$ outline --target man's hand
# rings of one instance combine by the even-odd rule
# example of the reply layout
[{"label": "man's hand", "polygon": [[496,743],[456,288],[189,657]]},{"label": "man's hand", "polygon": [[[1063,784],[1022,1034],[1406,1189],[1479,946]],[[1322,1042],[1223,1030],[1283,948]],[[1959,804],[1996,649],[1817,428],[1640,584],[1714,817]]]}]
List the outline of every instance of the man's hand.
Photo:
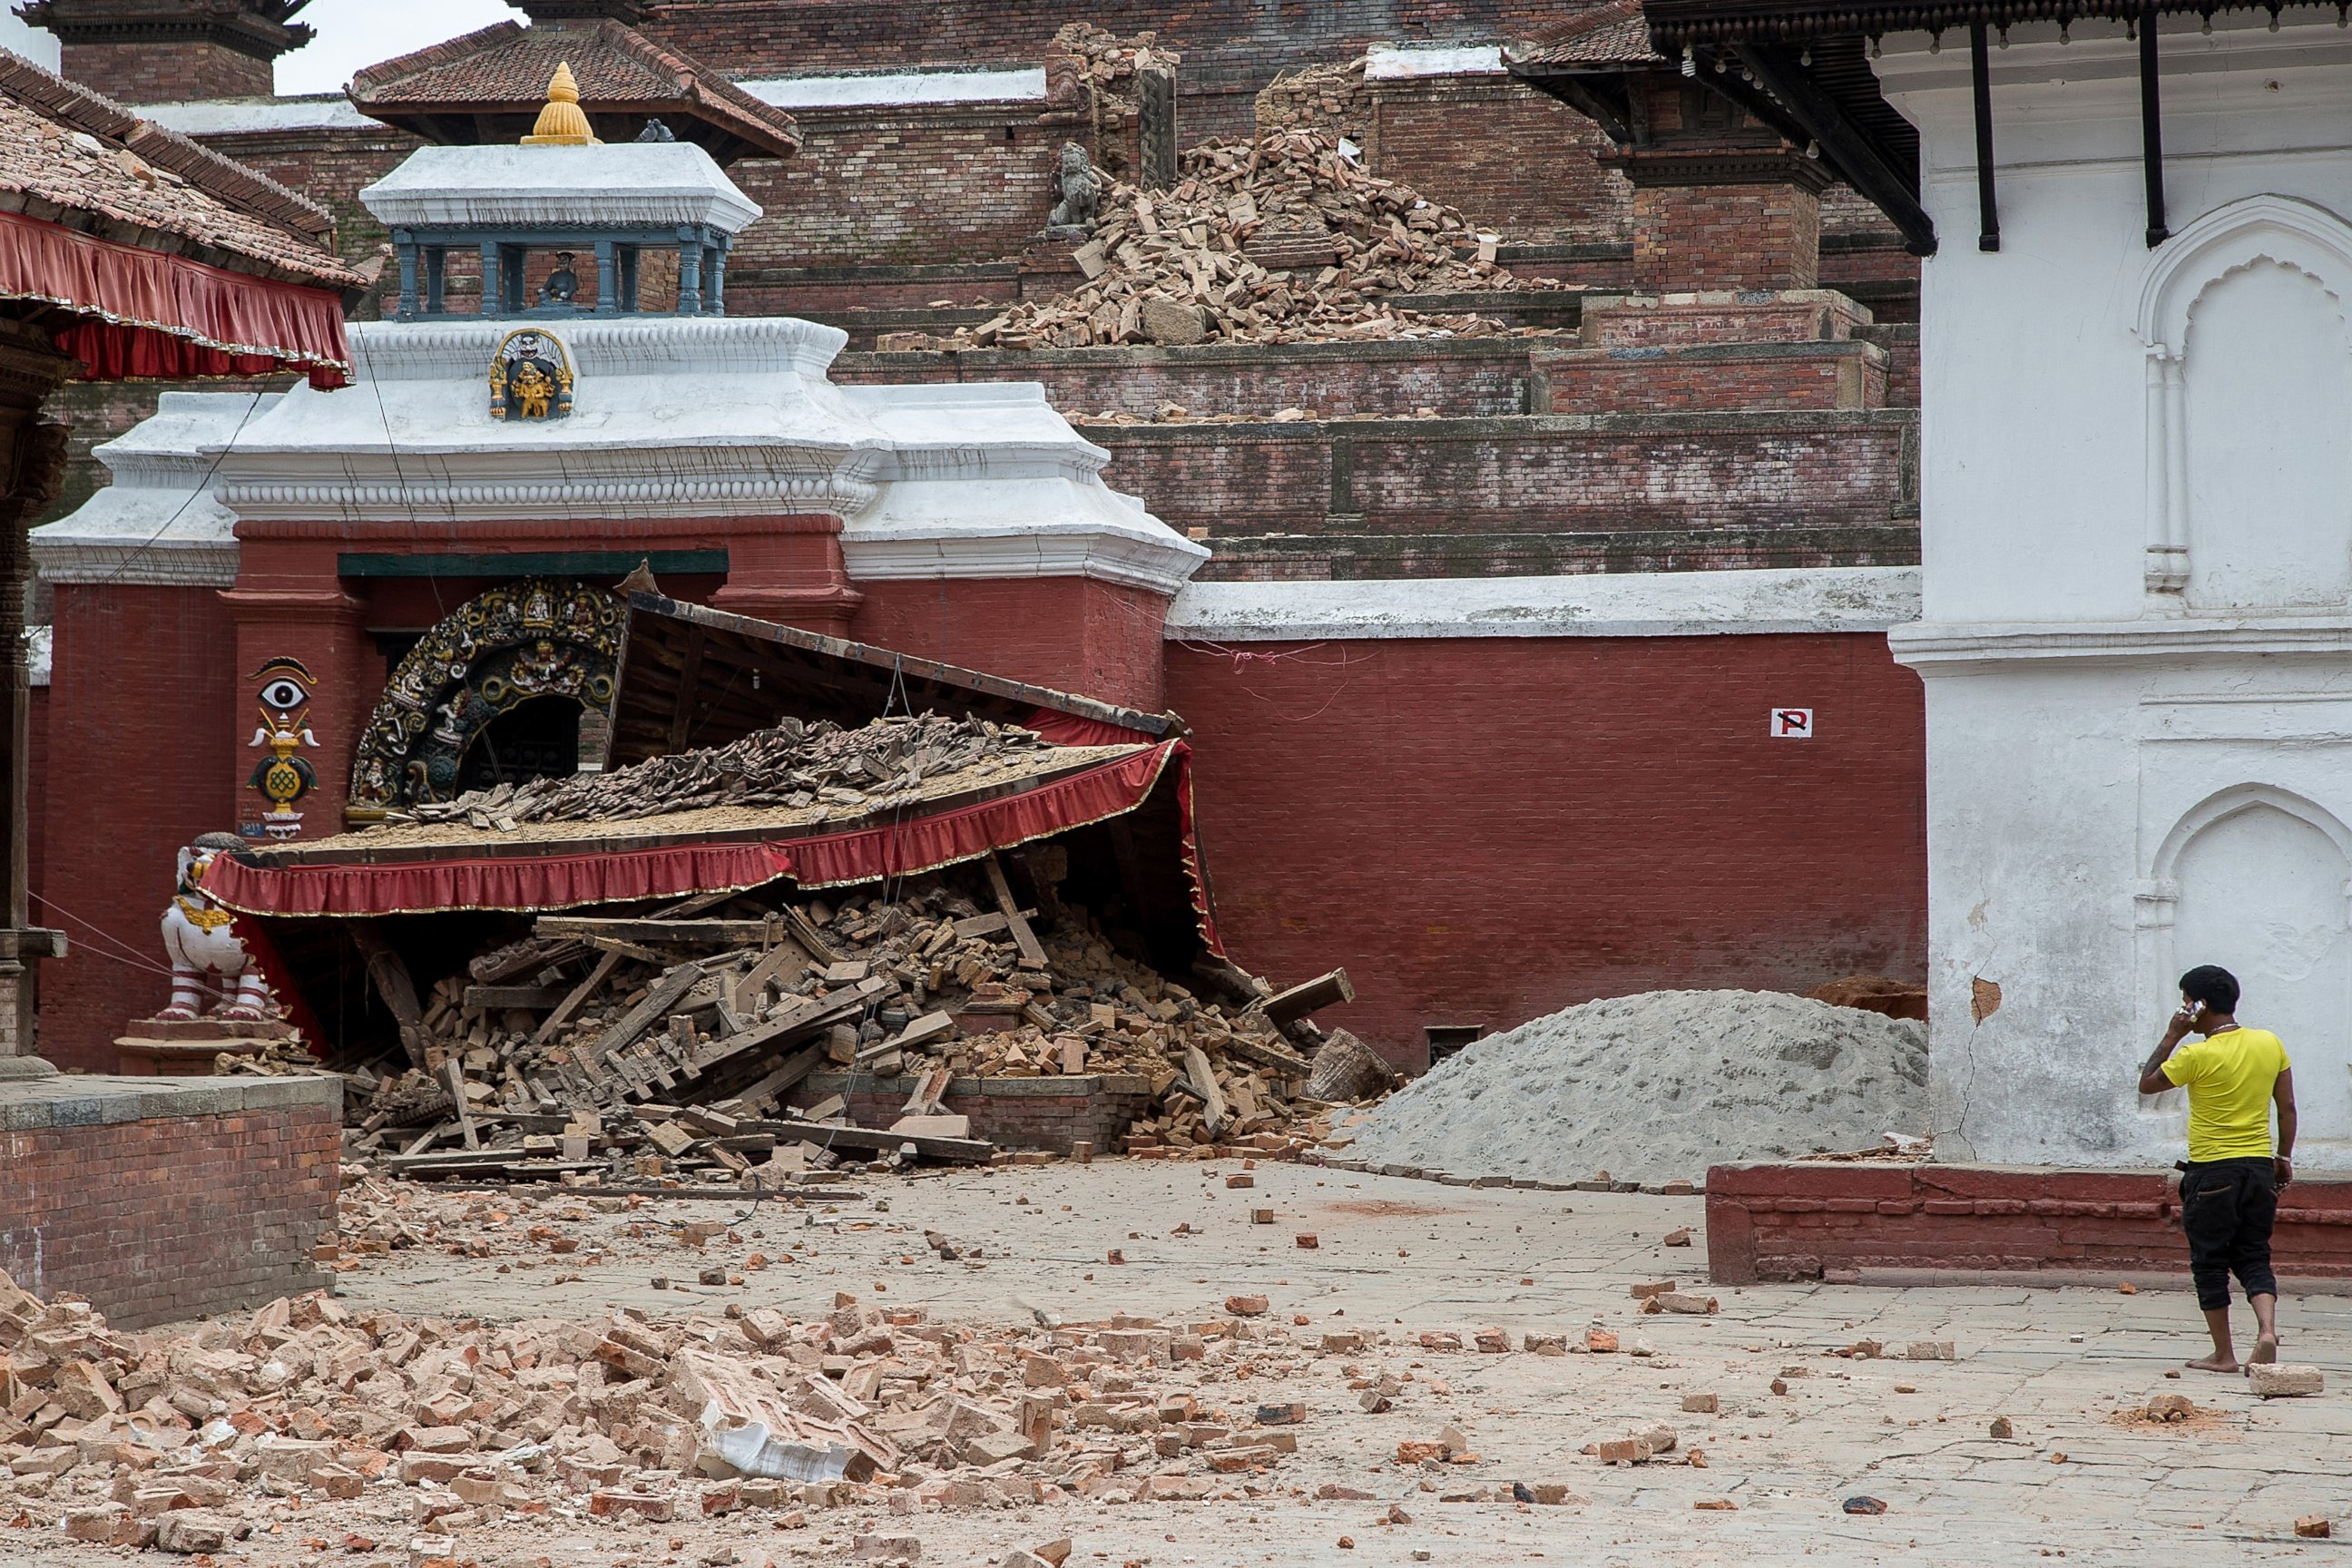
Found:
[{"label": "man's hand", "polygon": [[2169,1019],[2164,1038],[2167,1045],[2176,1045],[2196,1029],[2204,1011],[2202,1004],[2184,1004]]},{"label": "man's hand", "polygon": [[2279,1187],[2284,1190],[2288,1183],[2294,1180],[2294,1162],[2281,1154],[2271,1160],[2271,1174],[2278,1179]]}]

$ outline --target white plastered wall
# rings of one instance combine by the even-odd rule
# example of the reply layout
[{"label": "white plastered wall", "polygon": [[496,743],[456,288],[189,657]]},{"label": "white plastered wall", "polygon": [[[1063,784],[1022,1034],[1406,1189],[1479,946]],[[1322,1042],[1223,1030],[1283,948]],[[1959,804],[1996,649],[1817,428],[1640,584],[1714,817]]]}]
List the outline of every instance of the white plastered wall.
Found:
[{"label": "white plastered wall", "polygon": [[[1923,286],[1923,620],[1890,638],[1927,681],[1928,729],[1932,1084],[1942,1156],[2080,1164],[2168,1162],[2180,1152],[2179,1096],[2144,1105],[2133,1081],[2186,966],[2219,961],[2247,983],[2246,1019],[2276,1026],[2296,1058],[2307,1164],[2352,1169],[2352,39],[2320,12],[2290,13],[2276,34],[2263,17],[2165,26],[2162,100],[2170,240],[2146,247],[2137,53],[2116,24],[2016,29],[1991,59],[2001,250],[1980,254],[1965,34],[1930,56],[1922,38],[1888,38],[1879,69],[1890,99],[1922,129],[1924,190],[1943,242]],[[1999,1009],[1978,1021],[1979,981],[1999,986]]]}]

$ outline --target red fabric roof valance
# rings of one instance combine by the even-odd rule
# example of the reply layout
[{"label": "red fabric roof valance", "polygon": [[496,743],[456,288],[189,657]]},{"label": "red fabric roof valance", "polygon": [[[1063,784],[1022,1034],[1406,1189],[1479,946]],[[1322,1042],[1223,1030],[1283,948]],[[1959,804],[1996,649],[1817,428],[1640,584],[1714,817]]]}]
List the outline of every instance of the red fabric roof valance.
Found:
[{"label": "red fabric roof valance", "polygon": [[259,278],[99,237],[16,213],[0,212],[0,297],[39,300],[86,319],[52,333],[59,350],[85,362],[88,380],[180,379],[299,371],[321,391],[346,385],[351,363],[340,294],[331,290]]},{"label": "red fabric roof valance", "polygon": [[1196,928],[1212,952],[1221,952],[1200,867],[1193,821],[1189,746],[1173,740],[1066,776],[1035,789],[883,826],[829,835],[749,843],[680,842],[625,852],[567,852],[551,845],[546,854],[430,859],[338,863],[257,866],[227,854],[215,861],[205,879],[205,892],[225,907],[257,916],[361,917],[469,910],[547,910],[754,887],[788,875],[805,888],[851,884],[930,870],[1135,811],[1166,778],[1173,788]]}]

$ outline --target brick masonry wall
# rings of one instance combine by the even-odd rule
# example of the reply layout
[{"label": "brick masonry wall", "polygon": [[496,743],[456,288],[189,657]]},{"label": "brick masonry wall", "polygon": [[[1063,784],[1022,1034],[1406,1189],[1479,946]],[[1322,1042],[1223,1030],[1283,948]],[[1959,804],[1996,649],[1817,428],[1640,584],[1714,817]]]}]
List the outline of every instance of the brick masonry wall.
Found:
[{"label": "brick masonry wall", "polygon": [[[954,1079],[941,1100],[948,1112],[971,1119],[971,1136],[1013,1149],[1043,1150],[1067,1155],[1074,1141],[1090,1142],[1096,1154],[1118,1152],[1129,1123],[1152,1106],[1148,1080],[1133,1076],[1096,1074],[1022,1079]],[[865,1127],[886,1128],[898,1119],[919,1081],[912,1078],[883,1079],[841,1073],[818,1073],[805,1079],[788,1099],[793,1107],[805,1109],[838,1093],[847,1100],[851,1121]]]},{"label": "brick masonry wall", "polygon": [[1916,561],[1916,413],[1907,410],[1858,410],[1234,425],[1088,426],[1087,437],[1116,454],[1106,478],[1180,531],[1201,530],[1217,555],[1201,572],[1202,579],[1412,577],[1729,567],[1906,563]]},{"label": "brick masonry wall", "polygon": [[1054,406],[1069,414],[1128,413],[1150,419],[1163,403],[1172,402],[1196,412],[1236,413],[1268,417],[1285,408],[1299,407],[1325,417],[1386,414],[1427,405],[1448,416],[1507,416],[1527,410],[1529,339],[1465,339],[1433,342],[1011,351],[923,352],[842,355],[835,363],[831,378],[840,384],[1016,381],[1042,383]]},{"label": "brick masonry wall", "polygon": [[856,584],[866,597],[850,626],[853,638],[892,649],[1092,697],[1151,713],[1165,707],[1160,649],[1166,600],[1153,593],[1081,577],[861,581]]},{"label": "brick masonry wall", "polygon": [[[303,194],[327,209],[336,221],[338,247],[346,258],[359,260],[374,254],[379,245],[388,242],[388,232],[358,203],[357,192],[398,167],[423,142],[388,126],[361,128],[216,134],[200,138],[208,147]],[[212,92],[185,95],[197,98],[219,96]]]},{"label": "brick masonry wall", "polygon": [[1888,355],[1864,342],[1814,343],[1738,343],[1717,346],[1546,351],[1538,347],[1532,355],[1534,412],[1605,414],[1631,408],[1652,412],[1709,412],[1728,408],[1746,410],[1877,408],[1886,404]]},{"label": "brick masonry wall", "polygon": [[[1422,1065],[1430,1025],[1507,1026],[1591,997],[1664,987],[1738,987],[1801,991],[1843,973],[1868,973],[1916,980],[1925,976],[1924,710],[1918,679],[1892,661],[1882,635],[1370,640],[1225,649],[1169,646],[1169,704],[1192,726],[1202,841],[1228,948],[1245,968],[1280,977],[1348,967],[1358,998],[1318,1021],[1349,1028],[1401,1066]],[[1775,704],[1814,707],[1819,736],[1803,742],[1769,739],[1766,714]]]},{"label": "brick masonry wall", "polygon": [[[742,234],[730,260],[730,275],[763,268],[857,262],[887,265],[992,261],[1013,256],[1044,227],[1055,198],[1052,174],[1065,134],[1039,127],[1037,104],[943,106],[904,111],[795,111],[803,140],[800,152],[790,159],[740,162],[730,176],[769,215]],[[966,302],[971,292],[942,284],[938,293]]]},{"label": "brick masonry wall", "polygon": [[1817,196],[1787,183],[1705,186],[1663,185],[1637,187],[1633,193],[1634,284],[1642,289],[1658,292],[1720,289],[1811,289],[1819,282],[1820,205]]},{"label": "brick masonry wall", "polygon": [[[1719,1283],[1801,1279],[1905,1281],[1927,1273],[2092,1278],[2104,1284],[2122,1274],[2186,1275],[2189,1257],[2177,1217],[2179,1205],[2161,1171],[2073,1170],[1951,1164],[1721,1165],[1706,1173],[1706,1231],[1711,1277]],[[2352,1182],[2299,1177],[2282,1197],[2273,1247],[2277,1271],[2287,1278],[2352,1279]]]},{"label": "brick masonry wall", "polygon": [[116,584],[57,588],[47,755],[55,771],[36,830],[42,835],[40,895],[45,910],[69,932],[68,956],[41,963],[43,1053],[61,1068],[110,1072],[116,1058],[111,1043],[130,1018],[152,1015],[169,999],[159,921],[173,891],[175,851],[204,831],[235,831],[235,800],[226,784],[251,763],[238,732],[235,627],[215,589]]},{"label": "brick masonry wall", "polygon": [[1595,123],[1559,101],[1507,77],[1454,77],[1372,83],[1370,142],[1366,155],[1372,171],[1462,211],[1467,218],[1513,241],[1530,242],[1623,239],[1631,237],[1632,193],[1622,173],[1598,164],[1593,155],[1609,145]]},{"label": "brick masonry wall", "polygon": [[20,1286],[43,1295],[67,1289],[85,1295],[119,1328],[135,1328],[246,1308],[330,1282],[313,1262],[313,1250],[334,1241],[341,1090],[334,1079],[156,1080],[68,1077],[0,1084],[0,1265]]},{"label": "brick masonry wall", "polygon": [[60,51],[60,75],[128,104],[174,102],[231,97],[267,97],[274,93],[272,65],[208,41],[178,39],[161,43],[64,44]]}]

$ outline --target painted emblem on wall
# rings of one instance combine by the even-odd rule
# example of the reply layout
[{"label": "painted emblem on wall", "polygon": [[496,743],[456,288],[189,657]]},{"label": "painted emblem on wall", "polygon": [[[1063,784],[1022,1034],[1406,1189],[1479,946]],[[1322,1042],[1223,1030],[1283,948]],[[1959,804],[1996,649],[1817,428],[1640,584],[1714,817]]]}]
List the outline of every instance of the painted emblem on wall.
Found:
[{"label": "painted emblem on wall", "polygon": [[564,345],[551,333],[538,328],[524,328],[507,333],[494,353],[488,373],[489,411],[494,418],[512,421],[559,418],[569,415],[572,409],[573,371]]},{"label": "painted emblem on wall", "polygon": [[211,1016],[226,1020],[260,1021],[281,1016],[281,1009],[239,934],[234,912],[216,904],[205,890],[205,879],[220,851],[236,848],[241,841],[233,834],[208,832],[177,852],[177,889],[161,921],[163,943],[172,966],[172,1001],[157,1016],[175,1020],[194,1019],[204,1012],[205,989],[219,992]]},{"label": "painted emblem on wall", "polygon": [[309,703],[316,680],[299,660],[281,657],[266,662],[250,679],[260,682],[257,700],[261,721],[248,746],[266,749],[268,753],[257,765],[247,782],[272,803],[261,820],[271,837],[290,838],[299,833],[303,815],[292,807],[318,785],[315,769],[299,753],[303,748],[316,749],[320,744],[309,722]]},{"label": "painted emblem on wall", "polygon": [[461,792],[469,760],[495,721],[540,698],[563,699],[600,722],[612,701],[625,604],[600,586],[572,580],[530,579],[488,590],[457,608],[425,635],[394,668],[383,696],[362,733],[352,772],[351,809],[354,820],[368,820],[413,802],[449,800]]}]

